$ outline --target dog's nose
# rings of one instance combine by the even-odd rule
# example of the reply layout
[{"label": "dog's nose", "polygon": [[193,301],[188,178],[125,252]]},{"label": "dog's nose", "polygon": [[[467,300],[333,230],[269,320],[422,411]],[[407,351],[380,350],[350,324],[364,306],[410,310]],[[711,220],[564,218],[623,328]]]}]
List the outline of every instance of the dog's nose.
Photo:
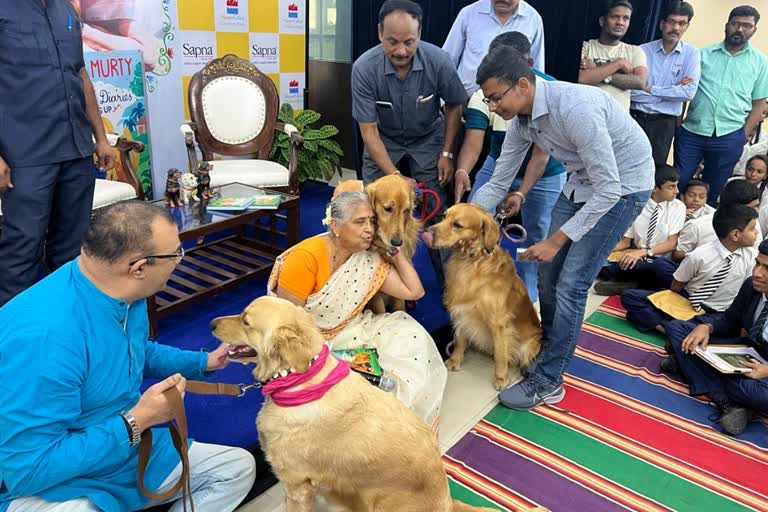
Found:
[{"label": "dog's nose", "polygon": [[391,241],[392,246],[397,247],[403,246],[402,245],[403,243],[401,239],[399,238],[392,238]]}]

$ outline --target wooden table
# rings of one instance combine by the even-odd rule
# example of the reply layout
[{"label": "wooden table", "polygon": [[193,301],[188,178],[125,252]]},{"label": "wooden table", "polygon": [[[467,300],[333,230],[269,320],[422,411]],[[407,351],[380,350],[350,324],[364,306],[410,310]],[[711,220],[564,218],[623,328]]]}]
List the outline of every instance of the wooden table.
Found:
[{"label": "wooden table", "polygon": [[[159,320],[187,306],[209,298],[254,277],[270,272],[276,257],[299,240],[299,220],[300,214],[299,197],[273,190],[234,183],[213,189],[215,193],[223,197],[241,197],[265,194],[278,194],[283,197],[278,210],[251,210],[228,212],[208,212],[203,202],[170,209],[178,224],[180,237],[186,251],[185,257],[177,266],[164,289],[148,299],[148,308],[151,339],[159,334]],[[195,246],[188,248],[188,241],[195,241]],[[154,202],[163,205],[163,200]]]}]

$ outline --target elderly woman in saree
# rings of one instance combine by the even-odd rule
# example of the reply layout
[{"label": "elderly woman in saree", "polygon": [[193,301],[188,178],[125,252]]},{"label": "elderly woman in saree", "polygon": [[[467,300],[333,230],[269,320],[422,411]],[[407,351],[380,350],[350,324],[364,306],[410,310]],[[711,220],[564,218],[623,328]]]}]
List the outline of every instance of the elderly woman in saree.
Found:
[{"label": "elderly woman in saree", "polygon": [[402,312],[375,315],[364,307],[378,291],[403,300],[416,300],[424,295],[423,286],[410,260],[400,253],[392,255],[391,264],[370,248],[375,236],[375,217],[366,193],[346,192],[333,199],[327,208],[324,222],[329,232],[302,241],[278,257],[268,284],[268,293],[295,302],[310,313],[323,333],[331,349],[376,348],[382,368],[396,378],[396,397],[433,427],[437,428],[440,407],[448,372],[429,333],[413,318]]}]

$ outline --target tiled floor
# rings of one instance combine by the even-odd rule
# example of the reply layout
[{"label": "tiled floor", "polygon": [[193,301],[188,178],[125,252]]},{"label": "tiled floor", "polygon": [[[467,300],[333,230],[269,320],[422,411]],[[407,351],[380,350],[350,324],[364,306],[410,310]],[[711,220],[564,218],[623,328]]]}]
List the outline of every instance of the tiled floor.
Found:
[{"label": "tiled floor", "polygon": [[[488,357],[469,350],[460,371],[449,373],[443,404],[439,436],[441,448],[444,452],[454,444],[497,403],[496,392],[491,385],[492,371],[492,360]],[[285,495],[281,485],[277,484],[261,496],[239,508],[237,512],[285,512]],[[604,298],[590,293],[585,313],[585,318],[595,311]],[[331,511],[322,504],[318,504],[316,512]]]}]

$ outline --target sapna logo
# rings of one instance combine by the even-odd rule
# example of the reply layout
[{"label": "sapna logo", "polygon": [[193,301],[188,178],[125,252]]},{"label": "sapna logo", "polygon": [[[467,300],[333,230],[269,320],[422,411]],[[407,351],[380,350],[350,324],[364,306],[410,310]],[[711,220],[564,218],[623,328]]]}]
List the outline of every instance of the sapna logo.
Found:
[{"label": "sapna logo", "polygon": [[299,8],[297,4],[291,3],[288,7],[288,18],[295,19],[297,19],[299,15]]},{"label": "sapna logo", "polygon": [[239,13],[239,0],[226,0],[226,13],[230,15],[238,15]]}]

